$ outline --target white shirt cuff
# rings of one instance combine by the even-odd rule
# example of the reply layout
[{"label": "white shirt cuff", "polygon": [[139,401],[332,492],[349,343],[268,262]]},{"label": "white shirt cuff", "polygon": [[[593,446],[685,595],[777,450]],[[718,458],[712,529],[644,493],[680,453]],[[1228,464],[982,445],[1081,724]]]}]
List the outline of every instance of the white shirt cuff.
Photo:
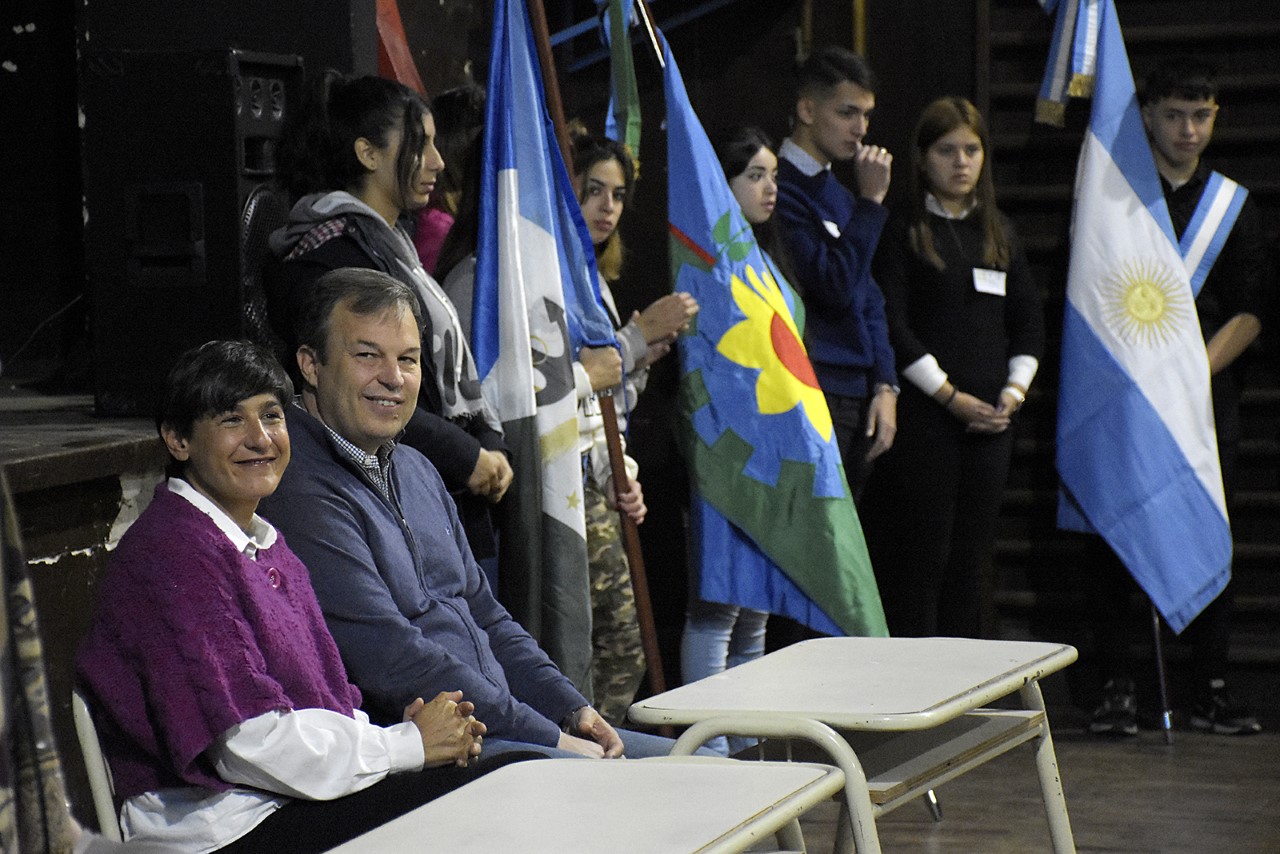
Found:
[{"label": "white shirt cuff", "polygon": [[1024,389],[1029,389],[1038,369],[1039,362],[1034,356],[1025,355],[1016,355],[1010,359],[1008,365],[1009,369],[1007,383],[1017,385]]},{"label": "white shirt cuff", "polygon": [[575,360],[573,363],[573,370],[575,386],[575,395],[577,400],[581,401],[589,397],[593,392],[591,381],[586,369],[580,361]]},{"label": "white shirt cuff", "polygon": [[[425,754],[420,731],[413,722],[409,721],[386,727],[387,745],[391,763],[390,773],[421,770],[425,762]],[[356,714],[364,714],[358,710]]]},{"label": "white shirt cuff", "polygon": [[931,397],[939,391],[947,381],[948,377],[947,373],[941,369],[935,357],[931,354],[926,354],[913,362],[902,371],[903,375],[925,394]]},{"label": "white shirt cuff", "polygon": [[[369,787],[397,769],[395,762],[404,763],[403,770],[422,768],[424,757],[419,736],[416,762],[409,761],[409,745],[404,743],[404,726],[416,729],[412,723],[383,728],[372,724],[364,713],[356,709],[353,718],[318,707],[285,712],[271,711],[244,721],[223,734],[207,751],[219,776],[232,784],[246,785],[289,796],[328,801]],[[394,754],[390,742],[398,741]]]}]

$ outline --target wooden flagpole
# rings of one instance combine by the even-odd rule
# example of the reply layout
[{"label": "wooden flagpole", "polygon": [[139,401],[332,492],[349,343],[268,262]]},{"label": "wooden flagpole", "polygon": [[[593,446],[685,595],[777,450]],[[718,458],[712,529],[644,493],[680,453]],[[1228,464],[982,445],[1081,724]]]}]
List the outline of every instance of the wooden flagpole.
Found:
[{"label": "wooden flagpole", "polygon": [[546,105],[550,114],[563,159],[572,180],[573,178],[573,161],[565,116],[551,49],[549,29],[542,0],[526,0],[541,70]]}]

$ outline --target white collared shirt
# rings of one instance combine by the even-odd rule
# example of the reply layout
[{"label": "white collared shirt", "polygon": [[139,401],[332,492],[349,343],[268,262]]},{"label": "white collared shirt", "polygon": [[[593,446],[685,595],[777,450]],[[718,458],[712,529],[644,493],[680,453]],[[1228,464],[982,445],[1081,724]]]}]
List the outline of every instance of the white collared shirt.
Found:
[{"label": "white collared shirt", "polygon": [[271,548],[276,541],[278,534],[274,527],[255,513],[252,517],[249,532],[244,531],[230,516],[210,499],[198,491],[183,479],[170,477],[166,484],[170,492],[183,498],[209,517],[239,551],[254,561],[258,551]]},{"label": "white collared shirt", "polygon": [[[360,791],[393,773],[421,769],[425,758],[420,734],[412,721],[384,728],[371,724],[364,712],[354,709],[354,719],[326,709],[303,709],[287,712],[272,711],[245,721],[227,731],[207,750],[219,776],[231,783],[255,788],[235,788],[218,794],[199,787],[174,788],[135,796],[125,801],[120,812],[125,839],[138,838],[163,843],[181,851],[200,852],[213,851],[245,835],[292,797],[327,800]],[[278,536],[273,526],[255,514],[247,534],[217,505],[182,479],[170,478],[166,486],[209,517],[241,553],[254,560],[258,551],[272,547]]]},{"label": "white collared shirt", "polygon": [[803,174],[809,177],[813,177],[823,171],[831,169],[831,163],[822,164],[789,137],[784,140],[779,149],[778,156],[788,160]]},{"label": "white collared shirt", "polygon": [[963,211],[959,214],[953,214],[945,208],[937,198],[931,193],[926,193],[924,202],[926,210],[930,213],[946,219],[955,220],[964,220],[977,208],[977,202],[976,198],[971,198]]}]

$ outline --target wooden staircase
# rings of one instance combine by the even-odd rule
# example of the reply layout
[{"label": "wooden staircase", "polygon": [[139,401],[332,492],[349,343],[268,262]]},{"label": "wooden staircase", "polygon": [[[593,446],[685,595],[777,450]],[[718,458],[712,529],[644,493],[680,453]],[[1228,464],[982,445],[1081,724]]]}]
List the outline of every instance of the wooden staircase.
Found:
[{"label": "wooden staircase", "polygon": [[[1051,19],[1031,0],[977,0],[977,101],[990,121],[996,169],[994,176],[1001,206],[1015,221],[1045,295],[1049,341],[1018,440],[996,557],[1001,577],[999,605],[1006,634],[1077,639],[1087,648],[1088,638],[1080,634],[1083,603],[1075,578],[1083,556],[1079,538],[1055,530],[1056,480],[1053,456],[1058,356],[1068,254],[1068,231],[1076,160],[1088,119],[1088,101],[1072,101],[1064,130],[1034,124],[1032,116],[1051,35]],[[1266,216],[1272,246],[1276,246],[1280,186],[1275,157],[1280,137],[1280,53],[1274,47],[1280,35],[1280,5],[1270,0],[1244,2],[1165,0],[1116,0],[1117,10],[1134,70],[1139,80],[1162,56],[1187,53],[1212,60],[1221,68],[1221,114],[1208,157],[1220,170],[1248,186]],[[1229,509],[1233,524],[1237,607],[1231,667],[1275,684],[1280,678],[1280,369],[1280,331],[1274,311],[1264,319],[1264,333],[1247,358],[1248,384],[1242,405],[1245,433],[1240,462],[1240,489]]]}]

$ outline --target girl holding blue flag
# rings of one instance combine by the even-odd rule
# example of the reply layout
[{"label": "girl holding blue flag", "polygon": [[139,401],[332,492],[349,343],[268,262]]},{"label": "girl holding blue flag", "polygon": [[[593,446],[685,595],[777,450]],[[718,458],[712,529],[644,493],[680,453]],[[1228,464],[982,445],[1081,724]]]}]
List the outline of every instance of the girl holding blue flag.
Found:
[{"label": "girl holding blue flag", "polygon": [[890,632],[895,635],[989,637],[995,635],[991,553],[1012,451],[1012,419],[1022,405],[1039,363],[1044,333],[1040,295],[1010,222],[996,209],[986,126],[975,106],[960,97],[946,97],[927,105],[915,129],[909,209],[894,218],[876,253],[875,274],[885,296],[890,339],[905,379],[899,404],[899,428],[894,447],[878,462],[860,510]]},{"label": "girl holding blue flag", "polygon": [[[634,459],[625,458],[629,483],[621,490],[611,481],[601,405],[617,405],[620,426],[646,384],[648,367],[668,353],[679,333],[698,310],[696,300],[686,292],[663,296],[622,325],[609,283],[621,275],[622,247],[617,228],[628,197],[634,187],[635,166],[629,151],[619,142],[589,134],[579,125],[574,130],[574,163],[580,206],[595,250],[602,299],[617,330],[620,354],[609,348],[582,348],[574,368],[578,398],[579,449],[582,454],[592,610],[592,679],[596,707],[609,722],[620,723],[633,700],[646,668],[627,559],[622,545],[620,521],[615,510],[625,512],[638,525],[647,513]],[[611,402],[598,395],[618,385],[624,379]]]},{"label": "girl holding blue flag", "polygon": [[[778,161],[772,141],[757,127],[740,127],[718,140],[715,150],[730,188],[773,276],[788,298],[798,329],[804,331],[804,305],[790,285],[789,262],[773,217],[778,195]],[[761,657],[764,653],[768,612],[725,603],[707,601],[702,598],[700,572],[690,574],[689,597],[681,648],[682,681],[688,683],[723,672],[727,668]],[[708,746],[723,753],[744,748],[749,744],[741,739],[726,740],[722,738],[711,741]]]}]

